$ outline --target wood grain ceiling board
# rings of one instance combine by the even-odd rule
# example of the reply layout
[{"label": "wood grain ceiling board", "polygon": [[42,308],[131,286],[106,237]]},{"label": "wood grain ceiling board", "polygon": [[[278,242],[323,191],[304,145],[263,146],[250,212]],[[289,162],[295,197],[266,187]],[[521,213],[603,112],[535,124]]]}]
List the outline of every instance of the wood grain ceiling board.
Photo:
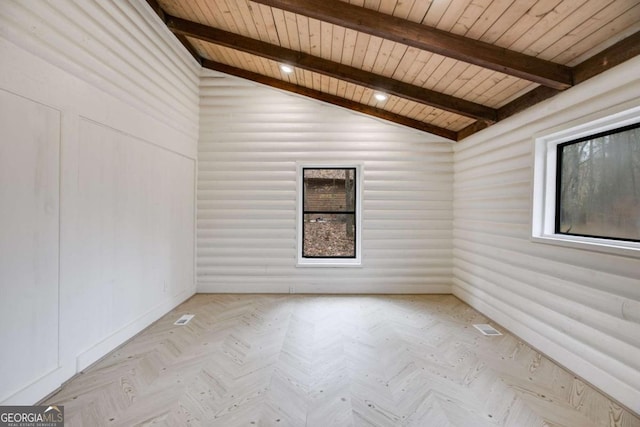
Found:
[{"label": "wood grain ceiling board", "polygon": [[[431,55],[430,59],[416,75],[426,79],[414,83],[417,87],[434,88],[436,92],[446,94],[455,94],[456,98],[462,99],[477,98],[509,76],[457,61],[437,55]],[[280,53],[274,52],[273,45],[266,43],[262,43],[262,47],[253,43],[254,39],[195,24],[171,16],[166,23],[174,30],[188,35],[198,33],[208,41],[216,42],[218,40],[227,47],[235,47],[242,50],[250,49],[246,52],[257,54],[263,53],[265,57],[276,60],[273,55],[284,57],[293,57],[292,63],[301,63],[302,58],[295,58],[295,50]],[[501,84],[501,90],[492,92],[499,96],[495,99],[487,99],[489,106],[500,106],[514,93],[520,91],[519,87],[509,85]],[[438,68],[442,74],[431,78],[431,73],[424,71],[431,64],[441,64]],[[389,84],[378,78],[380,88],[388,91],[393,94],[394,82]],[[418,102],[424,102],[413,97],[436,100],[433,95],[425,94],[421,95],[407,95],[412,99]],[[376,77],[384,74],[374,68],[370,71],[370,67],[365,67],[365,71],[375,73]],[[484,119],[493,120],[493,116],[483,113],[479,116],[470,116]],[[321,68],[338,71],[335,66],[328,64]],[[426,103],[437,108],[444,108],[437,101],[434,105],[428,101]],[[401,90],[405,94],[411,94],[411,89]],[[395,79],[399,81],[407,81],[405,72],[405,79]],[[274,51],[284,50],[278,46]],[[511,77],[511,82],[519,80]],[[304,63],[311,64],[305,58]],[[406,96],[399,93],[394,93],[399,96]],[[412,52],[419,52],[415,48]]]},{"label": "wood grain ceiling board", "polygon": [[[611,44],[623,37],[611,39],[611,35],[631,29],[626,35],[640,28],[640,3],[635,0],[520,0],[516,1],[490,0],[416,1],[350,2],[385,13],[392,9],[393,16],[408,19],[471,38],[495,44],[515,51],[565,64],[586,51],[607,41]],[[291,13],[248,1],[224,0],[207,1],[203,0],[161,0],[160,4],[167,13],[190,20],[349,65],[368,67],[386,75],[397,68],[400,61],[407,63],[417,59],[417,52],[402,45]],[[428,12],[421,20],[416,19],[426,8]]]},{"label": "wood grain ceiling board", "polygon": [[385,60],[394,56],[401,57],[403,52],[396,53],[399,48],[406,51],[406,46],[394,46],[392,41],[453,57],[462,61],[505,72],[559,89],[565,89],[571,85],[570,70],[563,66],[523,55],[514,51],[506,51],[500,47],[458,36],[439,29],[409,22],[374,11],[351,5],[347,5],[337,0],[326,0],[316,3],[312,0],[253,0],[257,3],[271,5],[273,10],[285,10],[295,13],[303,14],[340,26],[387,39],[371,47],[371,42],[366,52],[365,62],[380,62],[380,56]]},{"label": "wood grain ceiling board", "polygon": [[[638,0],[479,0],[466,0],[426,1],[417,0],[399,2],[403,7],[375,7],[376,3],[351,1],[347,3],[366,7],[384,13],[393,8],[392,15],[401,18],[431,26],[456,34],[490,43],[519,52],[567,65],[571,59],[558,57],[557,53],[565,51],[577,43],[586,45],[581,49],[572,49],[585,52],[586,46],[604,48],[640,29],[640,14]],[[583,43],[585,37],[592,37],[589,41]],[[553,50],[544,52],[553,45]],[[595,26],[597,33],[592,33]],[[408,14],[407,10],[415,11]]]},{"label": "wood grain ceiling board", "polygon": [[[384,39],[363,28],[353,29],[308,17],[313,13],[296,13],[263,4],[270,3],[283,7],[286,2],[235,0],[156,0],[164,13],[263,42],[363,70],[401,82],[485,106],[494,110],[501,119],[532,104],[554,95],[557,91],[547,90],[530,81],[427,51],[397,41]],[[640,31],[640,0],[339,0],[345,3],[497,46],[518,53],[568,66],[576,66],[617,42]],[[294,75],[284,78],[288,82],[367,105],[371,103],[372,89],[309,71],[296,69]],[[448,129],[459,130],[474,123],[473,119],[392,95],[383,109]],[[283,80],[276,61],[190,39],[201,56],[235,67]],[[479,129],[485,126],[480,123],[475,128]]]},{"label": "wood grain ceiling board", "polygon": [[[593,16],[577,27],[570,33],[547,48],[542,54],[553,58],[552,60],[574,66],[580,63],[626,37],[640,31],[640,1],[635,0],[631,2],[617,2],[610,8],[620,12],[616,17],[612,18],[609,15],[610,10],[604,10]],[[632,4],[633,6],[625,10],[625,4]]]}]

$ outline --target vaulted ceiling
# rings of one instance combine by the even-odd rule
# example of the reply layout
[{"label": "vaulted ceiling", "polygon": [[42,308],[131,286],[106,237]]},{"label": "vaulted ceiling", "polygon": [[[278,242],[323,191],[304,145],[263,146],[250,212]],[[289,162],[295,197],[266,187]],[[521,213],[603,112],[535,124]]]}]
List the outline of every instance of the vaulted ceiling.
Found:
[{"label": "vaulted ceiling", "polygon": [[[584,81],[640,53],[640,0],[243,0],[147,0],[167,26],[204,67],[300,94],[435,134],[457,141]],[[290,65],[293,71],[288,75],[280,68],[282,64]],[[375,94],[387,94],[387,100],[378,100]]]}]

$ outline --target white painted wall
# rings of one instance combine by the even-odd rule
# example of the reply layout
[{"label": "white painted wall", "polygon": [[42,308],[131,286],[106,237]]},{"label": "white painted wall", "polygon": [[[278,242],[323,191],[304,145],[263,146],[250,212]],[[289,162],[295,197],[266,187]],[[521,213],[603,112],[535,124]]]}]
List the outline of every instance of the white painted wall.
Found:
[{"label": "white painted wall", "polygon": [[[437,137],[404,128],[311,100],[206,70],[201,81],[201,102],[198,188],[198,292],[289,292],[291,287],[297,292],[374,293],[450,292],[452,257],[451,253],[452,219],[452,144]],[[363,268],[345,268],[296,267],[296,162],[362,162],[364,175],[362,248]]]},{"label": "white painted wall", "polygon": [[198,125],[198,66],[143,1],[111,2],[8,0],[0,4],[0,220],[0,404],[33,404],[66,380],[120,344],[195,292],[194,268],[195,254],[195,183]]},{"label": "white painted wall", "polygon": [[530,242],[531,224],[534,134],[628,102],[640,105],[640,58],[635,58],[527,111],[475,135],[455,145],[454,224],[454,294],[635,411],[640,413],[640,259]]}]

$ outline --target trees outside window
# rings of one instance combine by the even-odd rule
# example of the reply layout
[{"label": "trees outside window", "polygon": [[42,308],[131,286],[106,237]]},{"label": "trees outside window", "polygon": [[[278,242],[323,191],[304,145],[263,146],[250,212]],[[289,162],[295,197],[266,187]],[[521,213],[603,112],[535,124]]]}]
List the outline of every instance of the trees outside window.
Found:
[{"label": "trees outside window", "polygon": [[636,241],[640,241],[640,124],[635,124],[557,145],[557,164],[556,217],[555,232],[560,234]]},{"label": "trees outside window", "polygon": [[627,103],[548,130],[534,137],[534,155],[532,207],[532,241],[536,242],[627,256],[640,259],[640,106],[636,103]]},{"label": "trees outside window", "polygon": [[299,165],[298,186],[299,207],[298,218],[298,265],[360,265],[360,191],[360,166],[356,165],[339,166],[335,165]]}]

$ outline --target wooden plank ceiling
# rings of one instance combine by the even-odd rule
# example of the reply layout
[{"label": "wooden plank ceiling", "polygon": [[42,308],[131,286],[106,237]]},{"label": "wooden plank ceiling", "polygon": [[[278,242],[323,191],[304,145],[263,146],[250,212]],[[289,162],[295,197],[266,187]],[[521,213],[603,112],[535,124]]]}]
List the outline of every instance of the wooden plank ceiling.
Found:
[{"label": "wooden plank ceiling", "polygon": [[[256,81],[439,135],[457,141],[577,84],[640,53],[640,0],[230,0],[147,0],[164,22],[204,67]],[[292,66],[294,71],[287,75],[280,67],[283,63]],[[376,99],[377,92],[389,97],[383,101]]]}]

